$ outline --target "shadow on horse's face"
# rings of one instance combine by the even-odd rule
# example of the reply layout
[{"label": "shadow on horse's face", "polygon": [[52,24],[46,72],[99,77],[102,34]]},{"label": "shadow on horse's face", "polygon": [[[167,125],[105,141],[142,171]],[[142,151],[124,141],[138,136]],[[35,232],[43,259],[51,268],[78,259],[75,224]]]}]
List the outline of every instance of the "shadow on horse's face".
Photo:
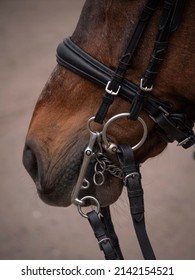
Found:
[{"label": "shadow on horse's face", "polygon": [[[71,202],[71,193],[76,182],[83,158],[83,152],[89,141],[89,135],[86,126],[87,121],[96,112],[102,96],[102,90],[71,72],[59,66],[57,66],[47,83],[37,103],[30,125],[26,140],[23,157],[23,162],[25,167],[36,184],[38,192],[42,200],[51,205],[68,206]],[[142,134],[142,128],[136,121],[130,126],[129,121],[123,120],[114,122],[109,131],[109,137],[113,139],[117,142],[136,144],[139,140]],[[94,196],[104,205],[110,204],[117,200],[121,192],[123,184],[122,181],[108,174],[106,178],[106,184],[98,187],[90,187],[90,194]],[[154,134],[136,154],[137,161],[144,161],[149,155],[154,156],[164,149],[166,144]],[[128,110],[129,104],[122,100],[117,100],[109,114],[113,116],[113,112],[123,112]],[[151,134],[154,125],[148,117],[144,116]],[[81,196],[85,195],[86,191],[82,190]],[[115,157],[111,155],[111,159],[115,162]],[[89,189],[86,193],[89,194]]]}]

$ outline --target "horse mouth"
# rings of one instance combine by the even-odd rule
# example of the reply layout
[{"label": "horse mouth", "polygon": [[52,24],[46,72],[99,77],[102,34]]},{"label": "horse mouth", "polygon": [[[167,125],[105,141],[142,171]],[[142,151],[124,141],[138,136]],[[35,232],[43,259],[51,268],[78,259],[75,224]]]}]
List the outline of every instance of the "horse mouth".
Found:
[{"label": "horse mouth", "polygon": [[44,202],[50,205],[57,206],[61,206],[68,207],[71,203],[71,197],[72,191],[76,183],[80,168],[82,163],[83,155],[83,149],[76,150],[72,149],[69,153],[63,152],[59,158],[54,160],[54,159],[50,162],[50,166],[47,171],[45,175],[45,180],[39,180],[35,182],[39,196]]},{"label": "horse mouth", "polygon": [[[73,201],[74,191],[82,165],[84,155],[84,151],[87,145],[88,139],[85,134],[82,140],[76,136],[73,141],[68,144],[66,143],[62,146],[57,148],[57,150],[50,150],[50,154],[48,154],[48,150],[41,143],[37,143],[32,139],[27,139],[26,145],[24,150],[23,161],[25,167],[34,181],[37,188],[38,194],[42,201],[50,205],[66,207],[70,205]],[[104,175],[104,183],[100,185],[96,184],[93,177],[95,168],[94,167],[97,161],[97,157],[92,157],[89,166],[88,166],[85,178],[89,181],[89,187],[85,189],[81,189],[79,192],[78,197],[80,199],[85,196],[93,196],[99,201],[101,205],[107,205],[116,201],[121,193],[121,182],[114,177],[112,173],[113,164],[110,165],[110,170],[105,170]],[[104,161],[106,157],[108,165],[108,159],[105,155]],[[111,158],[111,162],[113,162]]]},{"label": "horse mouth", "polygon": [[[65,155],[55,164],[48,170],[47,175],[47,183],[43,184],[39,187],[39,182],[36,184],[38,193],[41,199],[46,203],[50,205],[68,207],[72,202],[72,196],[74,192],[75,185],[76,185],[83,160],[83,156],[85,147],[79,150],[74,149],[66,155]],[[93,178],[95,168],[96,158],[92,158],[88,167],[85,178],[89,183],[89,187],[85,189],[81,189],[79,192],[78,197],[80,199],[85,196],[92,196],[96,198],[100,201],[100,204],[107,204],[107,201],[102,201],[102,196],[106,199],[107,195],[101,195],[110,191],[111,187],[113,193],[114,182],[121,181],[119,174],[114,174],[114,163],[105,156],[103,158],[106,164],[110,163],[110,169],[105,170],[104,177],[106,184],[104,182],[100,185],[96,185]],[[112,198],[111,201],[114,202],[115,198]],[[120,192],[119,190],[117,197],[117,199]],[[118,169],[116,166],[116,170],[118,173]],[[113,194],[109,196],[113,197]],[[115,178],[118,177],[118,180]]]}]

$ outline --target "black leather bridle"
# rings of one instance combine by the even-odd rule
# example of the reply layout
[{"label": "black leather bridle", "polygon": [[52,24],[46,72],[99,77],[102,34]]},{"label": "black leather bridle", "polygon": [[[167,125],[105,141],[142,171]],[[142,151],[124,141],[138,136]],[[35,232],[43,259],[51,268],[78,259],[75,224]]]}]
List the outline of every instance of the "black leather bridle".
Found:
[{"label": "black leather bridle", "polygon": [[[95,83],[105,88],[105,92],[103,96],[102,102],[96,115],[94,121],[102,124],[112,103],[113,103],[116,95],[131,103],[128,118],[132,120],[138,120],[141,110],[144,110],[152,119],[156,124],[156,130],[166,142],[172,142],[176,140],[180,146],[186,149],[192,146],[195,142],[195,136],[193,130],[193,123],[187,119],[186,114],[180,112],[170,113],[172,106],[152,96],[153,85],[160,66],[163,61],[164,55],[167,47],[170,34],[174,31],[176,31],[180,21],[184,7],[184,0],[165,0],[159,24],[158,33],[152,54],[149,60],[148,66],[138,86],[125,78],[125,74],[131,62],[132,57],[145,30],[151,17],[160,1],[149,0],[144,7],[137,25],[127,47],[126,51],[119,62],[115,72],[88,54],[73,42],[70,38],[66,38],[57,48],[57,62],[62,66]],[[139,171],[139,167],[135,162],[132,148],[128,145],[118,145],[118,159],[125,178],[125,185],[127,189],[130,205],[131,213],[135,229],[141,249],[145,259],[155,259],[155,257],[146,232],[144,216],[143,190],[141,184],[141,175]],[[116,234],[111,220],[109,207],[101,208],[101,218],[97,215],[96,211],[92,211],[86,215],[97,238],[101,248],[104,252],[106,259],[123,259]]]}]

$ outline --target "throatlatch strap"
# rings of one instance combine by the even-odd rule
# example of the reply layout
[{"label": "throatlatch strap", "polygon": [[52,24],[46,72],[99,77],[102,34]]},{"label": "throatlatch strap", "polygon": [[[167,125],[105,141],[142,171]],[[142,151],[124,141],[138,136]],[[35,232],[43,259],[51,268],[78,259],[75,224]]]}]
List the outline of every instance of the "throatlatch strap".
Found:
[{"label": "throatlatch strap", "polygon": [[144,206],[143,191],[141,183],[141,175],[139,171],[139,166],[135,165],[134,156],[132,148],[128,145],[120,145],[119,148],[120,152],[118,154],[119,161],[125,177],[125,185],[127,188],[128,195],[130,206],[130,210],[135,230],[138,240],[144,259],[149,260],[154,260],[156,259],[150,242],[146,231],[144,213]]},{"label": "throatlatch strap", "polygon": [[111,240],[106,234],[106,230],[104,225],[100,219],[96,211],[92,210],[94,211],[92,211],[88,213],[87,214],[89,222],[94,232],[96,238],[97,238],[100,249],[104,252],[105,258],[107,260],[118,260],[120,259],[115,250],[113,247]]}]

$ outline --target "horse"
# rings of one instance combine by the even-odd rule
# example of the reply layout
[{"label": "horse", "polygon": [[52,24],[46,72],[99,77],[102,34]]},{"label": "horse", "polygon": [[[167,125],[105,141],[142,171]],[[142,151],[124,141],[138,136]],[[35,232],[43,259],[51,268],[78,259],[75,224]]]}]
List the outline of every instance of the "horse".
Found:
[{"label": "horse", "polygon": [[[91,203],[102,209],[107,207],[117,201],[121,194],[125,180],[126,186],[132,182],[139,173],[138,166],[149,158],[159,155],[166,147],[168,143],[176,140],[181,147],[187,148],[195,143],[195,137],[192,129],[195,119],[195,102],[194,59],[193,52],[195,33],[194,15],[195,7],[194,1],[187,1],[176,0],[170,1],[98,0],[92,1],[86,0],[75,30],[70,38],[64,40],[57,49],[57,64],[43,89],[35,107],[26,137],[23,155],[23,163],[36,185],[38,194],[43,201],[50,205],[66,207],[73,203],[77,205],[82,215],[86,216],[83,212],[82,207]],[[129,173],[123,169],[127,159],[133,161],[133,172]]]}]

